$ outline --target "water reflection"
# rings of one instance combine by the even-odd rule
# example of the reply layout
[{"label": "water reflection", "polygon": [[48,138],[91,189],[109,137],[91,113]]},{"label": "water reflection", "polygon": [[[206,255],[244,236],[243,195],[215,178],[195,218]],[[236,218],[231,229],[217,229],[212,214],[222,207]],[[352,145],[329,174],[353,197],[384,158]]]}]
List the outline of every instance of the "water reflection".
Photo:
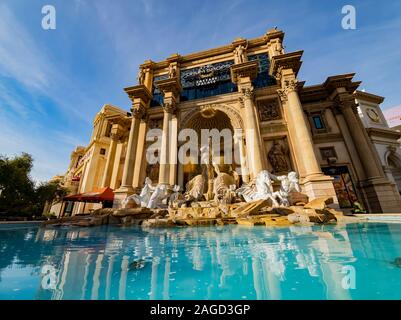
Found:
[{"label": "water reflection", "polygon": [[[401,298],[394,288],[400,285],[401,271],[390,264],[400,252],[400,225],[376,224],[360,224],[344,226],[272,228],[250,228],[239,226],[208,228],[180,228],[143,230],[135,228],[102,227],[90,229],[55,228],[51,229],[27,228],[0,230],[0,299],[235,299],[304,299]],[[342,286],[343,268],[347,265],[353,265],[357,271],[358,284],[356,290],[345,290]],[[51,290],[42,287],[43,276],[40,271],[44,265],[53,266],[56,271],[55,287]]]}]

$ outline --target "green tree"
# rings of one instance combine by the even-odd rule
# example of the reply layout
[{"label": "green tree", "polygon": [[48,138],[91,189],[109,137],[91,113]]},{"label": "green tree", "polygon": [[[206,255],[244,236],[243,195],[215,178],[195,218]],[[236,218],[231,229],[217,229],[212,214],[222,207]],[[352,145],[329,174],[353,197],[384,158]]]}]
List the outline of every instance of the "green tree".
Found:
[{"label": "green tree", "polygon": [[29,212],[32,208],[34,199],[35,189],[34,184],[29,175],[33,165],[33,160],[32,156],[24,152],[21,156],[16,156],[10,159],[9,157],[0,156],[0,188],[1,192],[0,199],[0,212],[4,212],[14,214],[14,213],[29,214]]},{"label": "green tree", "polygon": [[62,198],[67,194],[67,190],[60,185],[60,181],[52,181],[48,182],[39,184],[35,190],[35,206],[34,210],[35,214],[41,214],[46,202],[50,203],[54,200],[57,200]]},{"label": "green tree", "polygon": [[4,156],[0,156],[0,214],[11,215],[25,215],[29,216],[36,215],[41,215],[46,202],[52,202],[53,199],[57,199],[62,197],[66,194],[66,190],[60,185],[59,181],[53,181],[39,184],[36,186],[30,175],[33,165],[33,160],[32,156],[26,153],[22,153],[21,155],[10,158]]}]

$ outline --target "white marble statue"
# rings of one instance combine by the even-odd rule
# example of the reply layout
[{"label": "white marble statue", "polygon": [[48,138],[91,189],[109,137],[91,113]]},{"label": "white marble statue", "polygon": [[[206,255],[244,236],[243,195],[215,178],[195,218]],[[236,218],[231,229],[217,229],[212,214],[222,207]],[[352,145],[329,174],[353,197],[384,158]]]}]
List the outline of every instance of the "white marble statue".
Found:
[{"label": "white marble statue", "polygon": [[300,188],[298,176],[296,172],[290,172],[286,175],[276,177],[277,180],[281,182],[281,186],[279,191],[273,193],[273,198],[280,203],[280,206],[288,207],[290,204],[288,199],[290,192],[294,191],[301,192],[301,188]]},{"label": "white marble statue", "polygon": [[124,209],[126,207],[130,200],[132,200],[138,205],[141,207],[147,207],[148,204],[152,194],[155,189],[156,188],[152,186],[152,182],[150,178],[146,177],[144,186],[141,191],[139,195],[135,194],[129,196],[124,199],[122,204]]},{"label": "white marble statue", "polygon": [[262,170],[256,177],[254,182],[243,186],[236,191],[238,195],[242,196],[246,202],[249,202],[257,200],[266,200],[271,199],[273,207],[280,206],[276,200],[273,196],[273,192],[272,177],[274,178],[274,176],[270,174],[267,170]]},{"label": "white marble statue", "polygon": [[179,185],[175,185],[173,188],[172,193],[169,197],[169,206],[175,208],[180,207],[185,201],[184,195],[180,192],[180,187]]},{"label": "white marble statue", "polygon": [[147,205],[147,208],[152,209],[166,207],[168,205],[162,202],[167,199],[169,196],[168,186],[165,184],[159,184],[155,189],[151,196]]}]

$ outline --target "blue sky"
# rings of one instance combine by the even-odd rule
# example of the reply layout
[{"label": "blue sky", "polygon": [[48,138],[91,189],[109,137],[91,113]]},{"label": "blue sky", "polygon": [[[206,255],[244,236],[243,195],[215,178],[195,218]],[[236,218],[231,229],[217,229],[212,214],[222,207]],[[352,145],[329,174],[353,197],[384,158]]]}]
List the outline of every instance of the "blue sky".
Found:
[{"label": "blue sky", "polygon": [[[286,51],[305,50],[303,58],[304,63],[299,78],[311,85],[324,81],[327,76],[356,71],[356,79],[363,81],[361,89],[387,97],[382,107],[387,108],[401,105],[401,1],[309,1],[189,0],[182,1],[156,0],[0,0],[0,154],[12,156],[23,151],[31,153],[36,161],[32,175],[38,181],[48,179],[54,175],[64,173],[68,165],[70,153],[76,145],[87,145],[90,136],[92,120],[103,104],[110,103],[129,110],[130,102],[122,88],[135,84],[138,65],[147,59],[161,60],[173,53],[185,54],[226,44],[238,37],[253,38],[262,35],[275,25],[286,33],[285,43]],[[355,5],[357,15],[357,30],[345,30],[341,28],[341,8],[347,4]],[[56,7],[57,29],[44,31],[41,26],[42,15],[41,10],[46,3]]]}]

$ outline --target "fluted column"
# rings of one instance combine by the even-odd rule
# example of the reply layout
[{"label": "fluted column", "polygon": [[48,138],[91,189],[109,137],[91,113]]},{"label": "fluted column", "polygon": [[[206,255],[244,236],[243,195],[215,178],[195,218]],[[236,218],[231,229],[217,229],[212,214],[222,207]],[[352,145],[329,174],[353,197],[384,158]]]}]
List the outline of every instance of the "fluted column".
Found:
[{"label": "fluted column", "polygon": [[177,175],[178,167],[177,169],[178,164],[177,160],[178,152],[178,120],[176,114],[173,114],[172,117],[170,128],[171,135],[170,136],[170,153],[169,157],[170,161],[169,180],[169,185],[173,185],[177,184]]},{"label": "fluted column", "polygon": [[170,126],[172,118],[172,114],[174,111],[174,107],[169,103],[164,103],[163,108],[164,109],[163,128],[160,159],[159,180],[159,184],[169,184],[170,172],[170,151],[171,147],[170,134]]},{"label": "fluted column", "polygon": [[137,146],[135,165],[134,171],[133,186],[134,190],[136,191],[140,190],[144,182],[146,175],[146,164],[147,166],[146,157],[146,136],[148,128],[148,121],[147,117],[143,117],[139,126]]},{"label": "fluted column", "polygon": [[113,124],[111,131],[111,139],[106,162],[104,174],[102,180],[102,184],[101,182],[102,187],[110,187],[111,178],[113,170],[115,158],[117,144],[119,139],[120,139],[122,131],[120,125],[116,123],[117,124]]},{"label": "fluted column", "polygon": [[303,170],[302,175],[305,177],[316,175],[322,175],[321,169],[316,157],[313,147],[313,142],[310,131],[307,124],[297,90],[297,81],[294,77],[283,81],[283,89],[279,90],[279,94],[282,101],[286,103],[284,110],[286,117],[288,127],[290,128],[294,135],[293,139],[295,147],[295,151],[297,160],[302,163],[301,167]]},{"label": "fluted column", "polygon": [[140,121],[145,112],[143,108],[133,108],[132,111],[131,129],[130,130],[125,160],[123,172],[122,183],[120,190],[123,189],[130,192],[133,192],[133,177],[137,146],[137,144],[139,129]]},{"label": "fluted column", "polygon": [[243,116],[245,124],[245,133],[247,149],[247,157],[249,173],[254,178],[258,173],[264,169],[264,164],[265,162],[261,136],[260,134],[257,114],[253,99],[254,89],[252,85],[252,82],[256,77],[258,73],[258,65],[257,61],[249,61],[242,63],[237,63],[231,67],[231,80],[238,85],[238,89],[241,94],[240,97],[240,103],[243,108]]},{"label": "fluted column", "polygon": [[240,129],[239,131],[234,134],[234,137],[235,149],[238,153],[239,161],[240,161],[241,175],[243,182],[249,182],[249,171],[247,166],[246,157],[246,151],[244,143],[244,139],[242,135],[242,130]]},{"label": "fluted column", "polygon": [[175,183],[175,175],[177,165],[174,160],[177,156],[177,123],[176,118],[174,115],[179,98],[181,89],[178,76],[177,65],[173,64],[170,64],[169,73],[170,78],[166,79],[160,80],[155,84],[163,94],[163,108],[164,112],[163,125],[162,140],[160,157],[159,180],[159,184],[170,184]]},{"label": "fluted column", "polygon": [[247,152],[249,168],[255,177],[259,172],[263,170],[263,155],[261,137],[260,133],[258,129],[258,121],[255,107],[253,101],[253,87],[250,85],[241,88],[243,105],[244,106],[245,124],[246,130]]},{"label": "fluted column", "polygon": [[363,155],[360,158],[363,167],[367,177],[371,179],[372,178],[381,178],[385,176],[376,152],[373,150],[373,146],[367,134],[360,121],[355,113],[354,107],[356,107],[354,98],[351,96],[338,96],[335,101],[341,109],[358,153],[359,155]]}]

